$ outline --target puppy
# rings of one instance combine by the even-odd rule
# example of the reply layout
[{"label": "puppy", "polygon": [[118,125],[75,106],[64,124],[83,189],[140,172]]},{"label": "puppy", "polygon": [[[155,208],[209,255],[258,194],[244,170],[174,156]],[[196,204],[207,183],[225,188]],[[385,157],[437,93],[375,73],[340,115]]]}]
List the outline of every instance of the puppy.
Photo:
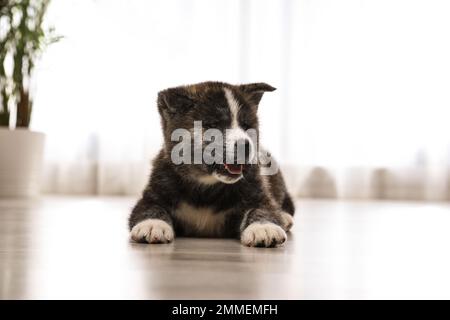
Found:
[{"label": "puppy", "polygon": [[[276,90],[272,86],[262,83],[235,85],[218,82],[206,82],[197,84],[177,87],[164,90],[158,94],[157,106],[161,116],[164,139],[164,146],[154,161],[150,180],[141,197],[133,209],[129,219],[129,226],[132,239],[137,242],[156,243],[168,243],[174,240],[175,235],[203,237],[232,237],[240,239],[241,243],[247,246],[272,247],[283,244],[286,239],[286,232],[293,226],[294,204],[286,189],[281,172],[276,170],[275,161],[259,146],[259,129],[257,111],[259,103],[264,93]],[[217,133],[213,141],[206,136],[209,131]],[[179,143],[181,136],[184,144]],[[212,150],[208,156],[204,155]]]}]

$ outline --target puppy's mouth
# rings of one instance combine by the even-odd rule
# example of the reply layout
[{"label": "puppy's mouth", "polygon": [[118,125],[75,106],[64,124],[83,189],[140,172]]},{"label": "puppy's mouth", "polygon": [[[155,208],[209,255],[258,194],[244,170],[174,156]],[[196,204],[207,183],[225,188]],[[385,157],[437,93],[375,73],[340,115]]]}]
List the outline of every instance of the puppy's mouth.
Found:
[{"label": "puppy's mouth", "polygon": [[243,167],[245,167],[241,164],[225,164],[223,165],[228,174],[232,176],[239,176],[241,175],[243,171]]},{"label": "puppy's mouth", "polygon": [[240,180],[243,176],[244,169],[245,169],[243,164],[219,164],[213,172],[212,175],[218,180],[223,183],[228,184],[233,184]]}]

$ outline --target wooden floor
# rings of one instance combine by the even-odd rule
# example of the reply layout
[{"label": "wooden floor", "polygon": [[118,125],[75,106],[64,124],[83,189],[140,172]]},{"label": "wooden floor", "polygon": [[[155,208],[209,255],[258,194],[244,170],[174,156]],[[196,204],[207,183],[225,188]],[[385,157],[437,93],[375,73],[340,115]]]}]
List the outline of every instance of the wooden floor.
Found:
[{"label": "wooden floor", "polygon": [[379,202],[299,201],[295,225],[284,247],[270,249],[242,247],[237,240],[179,238],[171,245],[149,245],[129,243],[126,220],[133,198],[64,198],[52,197],[33,202],[13,200],[0,200],[0,299],[94,299],[98,298],[181,299],[280,299],[417,298],[450,298],[450,204],[438,204]]}]

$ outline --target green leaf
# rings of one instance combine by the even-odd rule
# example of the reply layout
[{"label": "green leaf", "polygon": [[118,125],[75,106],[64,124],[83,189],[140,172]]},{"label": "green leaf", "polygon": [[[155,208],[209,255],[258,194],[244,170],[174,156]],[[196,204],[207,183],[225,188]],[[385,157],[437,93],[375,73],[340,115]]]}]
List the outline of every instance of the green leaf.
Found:
[{"label": "green leaf", "polygon": [[[3,25],[7,25],[7,29],[0,38],[0,98],[1,102],[0,109],[0,125],[10,118],[9,109],[10,103],[15,103],[17,111],[17,126],[23,126],[28,127],[32,110],[32,102],[24,82],[32,76],[35,63],[47,46],[60,41],[63,37],[54,33],[55,31],[54,27],[43,29],[43,22],[50,0],[0,0],[0,18]],[[12,56],[12,74],[7,74],[5,68],[5,61],[8,56]]]}]

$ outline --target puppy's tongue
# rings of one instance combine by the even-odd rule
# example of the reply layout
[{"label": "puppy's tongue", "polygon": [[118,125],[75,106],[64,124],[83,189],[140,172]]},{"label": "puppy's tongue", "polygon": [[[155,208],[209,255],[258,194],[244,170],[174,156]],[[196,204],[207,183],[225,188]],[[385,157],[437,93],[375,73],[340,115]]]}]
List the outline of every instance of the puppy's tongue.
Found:
[{"label": "puppy's tongue", "polygon": [[231,174],[236,174],[234,175],[241,174],[243,169],[243,165],[241,164],[224,164],[225,169]]}]

